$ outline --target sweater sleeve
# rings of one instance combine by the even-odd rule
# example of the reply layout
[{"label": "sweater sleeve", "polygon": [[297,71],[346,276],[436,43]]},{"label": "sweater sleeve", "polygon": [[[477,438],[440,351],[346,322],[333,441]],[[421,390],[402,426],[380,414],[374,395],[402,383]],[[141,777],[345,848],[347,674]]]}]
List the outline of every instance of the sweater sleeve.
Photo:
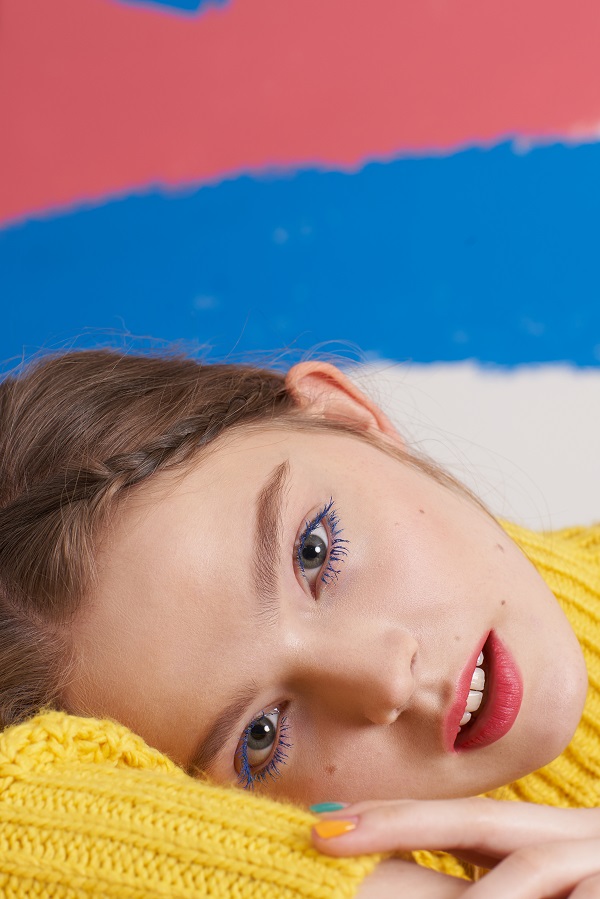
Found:
[{"label": "sweater sleeve", "polygon": [[112,722],[71,716],[56,712],[44,712],[27,722],[7,729],[0,737],[0,894],[7,899],[50,896],[62,899],[87,896],[150,899],[154,897],[219,897],[286,899],[345,899],[354,896],[363,878],[375,868],[380,856],[338,859],[322,855],[310,846],[310,827],[316,818],[298,807],[193,779],[131,732]]}]

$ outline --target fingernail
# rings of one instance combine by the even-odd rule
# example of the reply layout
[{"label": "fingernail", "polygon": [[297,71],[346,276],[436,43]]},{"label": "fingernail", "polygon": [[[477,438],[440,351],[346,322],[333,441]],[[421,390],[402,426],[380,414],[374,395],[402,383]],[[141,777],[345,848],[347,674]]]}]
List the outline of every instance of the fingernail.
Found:
[{"label": "fingernail", "polygon": [[346,803],[334,802],[323,802],[310,806],[310,811],[317,814],[328,812],[332,812],[340,810],[346,807]]},{"label": "fingernail", "polygon": [[328,839],[341,836],[357,828],[358,818],[356,817],[351,819],[343,820],[330,819],[321,821],[313,827],[318,836],[324,839]]}]

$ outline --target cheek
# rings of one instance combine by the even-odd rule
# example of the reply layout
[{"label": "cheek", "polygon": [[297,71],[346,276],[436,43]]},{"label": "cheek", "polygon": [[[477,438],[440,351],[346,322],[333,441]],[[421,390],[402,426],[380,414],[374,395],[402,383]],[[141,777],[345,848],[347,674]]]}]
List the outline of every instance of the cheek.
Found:
[{"label": "cheek", "polygon": [[413,762],[406,764],[406,749],[400,745],[400,732],[392,728],[385,732],[380,729],[370,728],[355,730],[330,727],[327,733],[321,733],[316,746],[296,758],[293,767],[280,782],[275,781],[269,789],[269,794],[307,805],[327,799],[350,802],[366,799],[386,799],[392,795],[401,798],[409,794],[414,772]]},{"label": "cheek", "polygon": [[473,567],[468,553],[441,528],[419,526],[413,527],[411,521],[404,521],[395,528],[394,538],[382,548],[370,573],[370,599],[374,606],[384,610],[391,607],[401,614],[403,622],[421,624],[428,616],[439,613],[442,608],[446,614],[454,607],[458,613],[464,608],[466,587],[473,575]]}]

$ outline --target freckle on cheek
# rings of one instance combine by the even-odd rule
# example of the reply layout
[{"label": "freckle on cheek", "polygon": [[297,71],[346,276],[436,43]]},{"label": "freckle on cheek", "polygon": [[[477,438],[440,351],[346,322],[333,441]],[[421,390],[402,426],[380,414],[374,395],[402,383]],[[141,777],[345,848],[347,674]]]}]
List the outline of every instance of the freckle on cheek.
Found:
[{"label": "freckle on cheek", "polygon": [[456,642],[460,642],[460,635],[455,635],[454,639]]},{"label": "freckle on cheek", "polygon": [[506,600],[501,600],[501,604],[503,607],[506,603]]},{"label": "freckle on cheek", "polygon": [[325,766],[325,771],[328,776],[333,776],[337,770],[337,766],[333,765],[334,764],[330,764]]},{"label": "freckle on cheek", "polygon": [[420,515],[421,514],[425,514],[425,510],[421,508],[419,510]]},{"label": "freckle on cheek", "polygon": [[497,543],[496,546],[503,554],[505,552],[504,548],[501,543]]}]

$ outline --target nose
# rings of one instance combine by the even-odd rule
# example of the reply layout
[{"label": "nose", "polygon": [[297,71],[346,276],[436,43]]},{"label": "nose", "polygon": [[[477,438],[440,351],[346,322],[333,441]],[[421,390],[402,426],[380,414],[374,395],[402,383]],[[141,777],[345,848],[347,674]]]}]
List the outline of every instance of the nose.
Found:
[{"label": "nose", "polygon": [[387,625],[365,623],[359,630],[315,635],[304,648],[301,665],[303,680],[321,703],[337,715],[343,715],[380,725],[392,724],[409,705],[415,690],[414,670],[418,647],[416,640],[405,630]]}]

